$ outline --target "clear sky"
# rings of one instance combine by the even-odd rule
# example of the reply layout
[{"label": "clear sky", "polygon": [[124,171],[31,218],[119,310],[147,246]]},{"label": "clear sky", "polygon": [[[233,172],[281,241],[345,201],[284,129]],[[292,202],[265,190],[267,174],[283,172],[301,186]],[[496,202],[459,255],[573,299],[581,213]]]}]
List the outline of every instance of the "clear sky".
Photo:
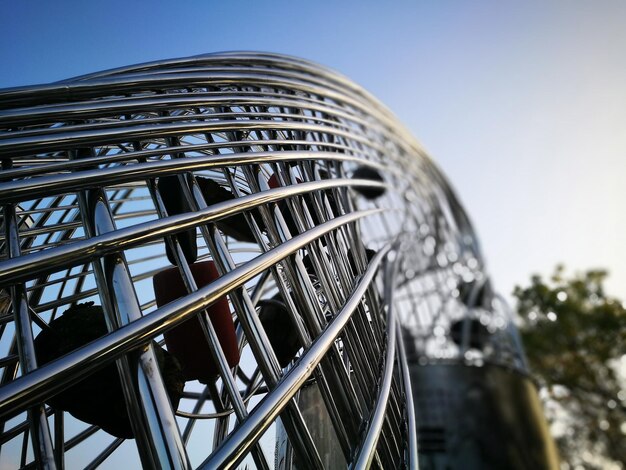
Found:
[{"label": "clear sky", "polygon": [[364,86],[392,109],[432,155],[453,182],[475,224],[497,287],[506,295],[533,272],[549,273],[558,261],[573,268],[604,267],[611,271],[610,292],[626,299],[626,213],[620,208],[625,195],[626,158],[626,1],[579,0],[507,2],[497,1],[399,1],[393,2],[199,1],[173,2],[151,1],[39,1],[4,2],[0,16],[0,87],[47,82],[108,68],[158,59],[229,50],[263,50],[301,56],[335,68]]}]

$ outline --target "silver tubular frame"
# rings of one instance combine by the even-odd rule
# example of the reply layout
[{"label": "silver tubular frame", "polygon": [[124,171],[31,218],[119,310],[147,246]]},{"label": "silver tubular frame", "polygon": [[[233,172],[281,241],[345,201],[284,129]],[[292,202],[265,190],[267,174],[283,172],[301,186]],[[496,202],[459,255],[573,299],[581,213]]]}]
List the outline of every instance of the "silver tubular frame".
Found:
[{"label": "silver tubular frame", "polygon": [[[129,416],[136,439],[142,464],[145,468],[162,468],[185,469],[189,468],[189,461],[177,428],[176,424],[158,368],[153,345],[149,343],[142,348],[118,360],[117,364],[124,394],[127,402]],[[141,310],[132,283],[126,260],[122,254],[114,253],[103,257],[92,265],[94,270],[108,325],[114,328],[118,328],[141,318]],[[94,190],[81,191],[78,196],[80,212],[86,232],[90,238],[109,232],[114,232],[116,228],[105,191],[99,188]]]},{"label": "silver tubular frame", "polygon": [[[50,84],[0,90],[0,202],[3,227],[0,246],[0,465],[28,468],[106,468],[122,457],[126,465],[148,468],[325,468],[329,460],[319,435],[322,423],[335,434],[337,458],[351,468],[417,468],[417,433],[419,418],[415,413],[407,364],[415,354],[436,359],[488,361],[524,371],[523,353],[503,303],[464,306],[465,285],[472,286],[470,302],[477,303],[487,277],[479,247],[467,215],[439,169],[391,112],[362,88],[333,71],[301,59],[271,54],[243,52],[213,54],[123,67]],[[116,438],[49,405],[50,398],[116,362],[135,439]],[[173,410],[164,385],[166,378],[157,366],[153,340],[164,345],[164,336],[195,316],[211,353],[208,358],[218,371],[214,382],[187,381],[178,409]],[[71,306],[90,300],[103,308],[109,333],[44,365],[37,362],[36,337]],[[188,294],[157,308],[151,277],[169,266],[166,247]],[[210,307],[226,296],[241,360],[231,367]],[[273,303],[290,326],[283,341],[296,338],[299,346],[283,369],[264,308]],[[220,276],[206,285],[197,285],[181,234],[196,235],[197,261],[212,260]],[[169,214],[159,182],[165,176],[176,176],[186,212]],[[470,356],[470,319],[489,326],[493,341],[481,357]],[[319,389],[319,414],[305,413],[301,391],[307,385]],[[455,345],[449,330],[454,321],[463,321],[460,344]],[[285,448],[278,451],[279,426],[286,437]],[[216,194],[202,192],[209,179]]]}]

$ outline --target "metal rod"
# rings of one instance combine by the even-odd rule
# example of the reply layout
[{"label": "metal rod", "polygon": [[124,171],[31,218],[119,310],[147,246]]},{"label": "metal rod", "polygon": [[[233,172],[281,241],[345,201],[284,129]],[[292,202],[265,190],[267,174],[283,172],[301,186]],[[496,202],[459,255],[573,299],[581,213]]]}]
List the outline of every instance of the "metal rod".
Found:
[{"label": "metal rod", "polygon": [[205,309],[218,299],[229,293],[312,241],[346,223],[378,213],[377,209],[344,215],[310,230],[234,269],[210,284],[185,297],[172,302],[137,320],[75,351],[7,384],[0,389],[0,417],[12,416],[24,408],[63,389],[68,383],[81,378],[164,332],[189,319],[201,309]]},{"label": "metal rod", "polygon": [[407,425],[406,437],[407,457],[406,461],[408,470],[419,470],[417,431],[417,420],[409,371],[401,328],[396,328],[398,355],[398,368],[402,379],[404,398],[405,413]]},{"label": "metal rod", "polygon": [[[277,382],[280,368],[270,346],[269,341],[257,317],[249,295],[245,289],[238,289],[230,297],[240,316],[238,317],[245,331],[249,342],[254,352],[260,368],[268,385],[272,386]],[[304,460],[310,464],[311,468],[321,468],[321,462],[297,407],[291,405],[284,417],[287,426],[291,428]],[[201,231],[220,271],[224,275],[235,268],[234,262],[221,236],[214,227],[201,226]],[[207,205],[196,184],[194,190],[193,198],[200,209]]]},{"label": "metal rod", "polygon": [[[186,469],[190,467],[188,458],[177,428],[176,421],[159,372],[157,359],[152,344],[147,344],[137,351],[119,359],[117,364],[131,422],[143,466],[150,468],[167,468]],[[124,256],[120,253],[113,253],[95,261],[93,265],[107,321],[107,326],[111,329],[122,327],[142,318],[137,298]],[[79,200],[85,231],[89,237],[94,237],[107,233],[115,232],[116,228],[106,194],[102,189],[98,188],[79,193]],[[78,159],[82,152],[77,152]]]},{"label": "metal rod", "polygon": [[[218,337],[207,311],[202,311],[199,317],[202,330],[206,339],[211,346],[210,351],[212,359],[217,366],[231,401],[238,420],[244,419],[247,414],[247,410],[238,390],[236,382],[231,373],[229,364],[223,351]],[[173,248],[172,252],[181,272],[181,276],[188,292],[195,292],[198,288],[186,258],[176,237],[169,237],[168,241]],[[160,216],[167,215],[157,187],[153,181],[149,181],[148,185]],[[270,468],[260,447],[256,447],[253,452],[256,464],[261,469]],[[212,398],[217,408],[223,409],[216,388],[212,394]],[[221,433],[227,431],[228,421],[228,415],[226,415],[223,430],[217,429],[214,434],[218,440]],[[214,384],[208,384],[209,390],[215,389]],[[185,187],[184,180],[180,180]]]},{"label": "metal rod", "polygon": [[[130,167],[116,167],[81,170],[76,172],[14,181],[3,183],[0,187],[0,203],[16,203],[36,197],[46,197],[89,188],[95,185],[116,185],[145,180],[146,178],[171,175],[193,170],[207,170],[226,166],[246,164],[307,159],[319,160],[324,159],[348,162],[359,162],[357,158],[346,155],[327,152],[263,152],[189,157],[181,159],[153,161],[134,164]],[[383,183],[366,180],[360,180],[360,186],[384,186]],[[358,185],[357,179],[344,182],[343,184]],[[309,186],[310,190],[323,188]]]},{"label": "metal rod", "polygon": [[[21,283],[11,286],[11,295],[14,318],[15,334],[20,365],[23,374],[27,374],[38,369],[37,361],[34,344],[29,307],[24,285]],[[52,440],[43,404],[39,403],[32,406],[28,411],[28,418],[30,425],[30,433],[33,443],[33,451],[37,465],[42,468],[51,470],[56,468],[56,464]],[[4,207],[4,215],[5,237],[7,241],[7,248],[9,259],[13,259],[21,257],[20,239],[15,212],[15,207],[7,203]],[[2,167],[10,167],[10,162],[3,161]]]},{"label": "metal rod", "polygon": [[53,249],[35,253],[0,262],[0,285],[6,285],[31,279],[37,276],[53,272],[63,267],[67,267],[88,262],[108,254],[118,252],[201,225],[235,214],[243,210],[255,208],[262,204],[276,201],[287,196],[300,194],[309,191],[344,185],[358,184],[363,186],[371,184],[368,180],[330,180],[321,182],[303,183],[299,185],[270,190],[237,199],[233,201],[219,203],[193,213],[172,216],[162,220],[145,222],[130,227],[118,229],[114,232],[102,234]]},{"label": "metal rod", "polygon": [[356,460],[350,467],[356,470],[365,470],[369,468],[376,452],[376,447],[385,418],[385,414],[388,402],[394,369],[396,362],[396,321],[393,308],[393,297],[395,274],[397,267],[397,262],[388,259],[385,272],[385,299],[387,306],[387,331],[386,333],[387,345],[383,367],[382,379],[378,391],[378,397],[375,408],[369,421],[369,425],[364,439],[358,452]]},{"label": "metal rod", "polygon": [[307,351],[285,375],[272,394],[266,396],[249,415],[247,419],[238,429],[231,433],[225,442],[206,460],[201,464],[200,469],[214,469],[229,468],[235,465],[242,458],[249,447],[260,438],[262,433],[278,415],[311,374],[343,329],[361,300],[374,276],[383,257],[387,253],[387,249],[382,249],[372,261],[368,269],[361,279],[341,310],[328,325],[324,332],[315,340]]}]

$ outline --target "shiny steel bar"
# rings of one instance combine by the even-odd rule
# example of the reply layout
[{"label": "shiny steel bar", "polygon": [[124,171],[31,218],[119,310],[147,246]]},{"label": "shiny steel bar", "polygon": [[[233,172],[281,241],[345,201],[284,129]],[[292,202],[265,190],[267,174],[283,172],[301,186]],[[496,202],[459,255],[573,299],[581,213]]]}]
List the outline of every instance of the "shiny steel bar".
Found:
[{"label": "shiny steel bar", "polygon": [[293,368],[288,371],[273,393],[265,397],[236,432],[232,433],[217,451],[201,465],[200,469],[229,468],[235,465],[243,456],[248,447],[258,439],[263,431],[288,403],[320,362],[342,330],[361,301],[364,294],[377,271],[383,257],[388,252],[383,248],[371,262],[356,288],[345,304],[343,308],[328,325],[324,332],[316,339],[308,350]]},{"label": "shiny steel bar", "polygon": [[[171,153],[172,149],[168,147],[161,149],[147,150],[134,150],[116,154],[82,158],[81,160],[73,160],[48,163],[44,167],[38,166],[29,166],[5,170],[0,175],[0,181],[29,176],[57,174],[57,178],[69,170],[93,167],[103,164],[138,161],[145,160],[149,157],[160,157]],[[233,141],[204,144],[189,144],[184,147],[185,152],[192,152],[205,154],[214,150],[225,148],[231,148],[251,145],[250,141]],[[208,163],[219,165],[219,161],[224,165],[242,163],[257,157],[253,154],[248,154],[246,160],[237,160],[237,155],[226,155],[222,156],[210,153],[211,157],[204,160]],[[288,151],[274,152],[269,161],[281,160],[300,161],[299,153]],[[328,152],[327,159],[332,160],[360,162],[357,157]],[[254,142],[254,145],[260,145],[265,147],[281,145],[285,141],[277,140],[260,140]],[[345,146],[325,142],[324,147],[344,152],[350,149]],[[292,144],[312,147],[314,143],[303,140],[291,140]],[[381,167],[369,161],[364,164],[376,167]],[[178,160],[176,167],[184,164],[185,160]],[[152,164],[165,162],[152,160]],[[193,158],[203,159],[203,156],[194,156]],[[57,182],[56,178],[52,178],[50,182]],[[203,160],[193,160],[194,164]],[[96,177],[94,181],[101,182]],[[261,159],[256,163],[262,163]],[[172,164],[168,162],[167,167]]]},{"label": "shiny steel bar", "polygon": [[[396,276],[397,262],[388,258],[385,268],[385,299],[387,303],[387,329],[386,333],[387,345],[382,372],[382,380],[379,386],[378,395],[375,408],[369,421],[369,426],[356,459],[351,468],[358,470],[365,470],[370,468],[376,452],[376,448],[385,418],[392,382],[394,367],[397,363],[396,358],[396,321],[393,309],[394,280]],[[395,257],[398,253],[390,252]]]},{"label": "shiny steel bar", "polygon": [[398,355],[398,368],[402,378],[405,406],[405,413],[407,429],[406,455],[407,453],[406,464],[407,468],[411,470],[419,470],[417,432],[417,421],[416,412],[413,400],[413,395],[405,349],[401,329],[396,327]]},{"label": "shiny steel bar", "polygon": [[[19,362],[24,372],[28,373],[37,369],[37,360],[35,352],[31,327],[31,320],[24,285],[20,283],[11,287],[11,295],[15,326]],[[35,405],[28,410],[28,418],[30,425],[30,430],[34,446],[35,460],[40,467],[46,469],[57,469],[57,464],[53,449],[51,436],[45,411],[43,405]],[[21,252],[19,235],[15,213],[15,208],[11,205],[4,205],[4,212],[5,238],[7,242],[7,250],[10,258],[20,257]]]},{"label": "shiny steel bar", "polygon": [[[0,203],[18,202],[36,197],[53,195],[56,191],[63,193],[89,188],[95,185],[106,184],[111,185],[143,180],[150,177],[163,176],[194,170],[203,170],[231,165],[271,162],[283,160],[310,159],[318,159],[338,160],[348,162],[357,160],[344,156],[338,157],[332,154],[322,154],[314,152],[300,154],[294,153],[269,153],[241,155],[232,154],[227,157],[208,156],[144,163],[137,163],[132,166],[132,170],[120,168],[89,170],[52,176],[45,176],[35,179],[28,179],[5,183],[0,188]],[[323,189],[319,187],[310,189]],[[376,182],[367,181],[371,184]]]},{"label": "shiny steel bar", "polygon": [[[77,147],[84,147],[99,144],[115,144],[131,140],[168,137],[180,137],[189,132],[197,133],[216,132],[268,130],[319,132],[328,132],[328,128],[324,125],[310,124],[305,125],[271,120],[265,121],[241,121],[237,120],[232,122],[206,123],[195,123],[140,125],[130,128],[91,130],[57,133],[52,136],[30,135],[8,139],[0,139],[0,157],[29,155],[34,151],[60,151],[67,147],[67,140],[74,140]],[[350,132],[332,128],[332,133],[338,137],[351,138]]]},{"label": "shiny steel bar", "polygon": [[31,372],[0,388],[0,417],[12,416],[23,409],[60,390],[72,381],[78,380],[131,350],[138,347],[167,330],[190,318],[199,311],[205,309],[218,299],[228,294],[263,272],[278,262],[326,233],[346,223],[374,214],[379,211],[372,210],[344,215],[301,234],[223,275],[219,279],[187,296],[172,302],[81,348],[67,355]]},{"label": "shiny steel bar", "polygon": [[[200,315],[201,323],[201,327],[207,340],[211,346],[211,352],[213,361],[217,364],[225,388],[232,404],[234,413],[239,421],[243,420],[247,415],[247,411],[243,400],[239,393],[236,382],[231,372],[225,355],[220,344],[219,339],[207,312],[203,311]],[[177,237],[171,237],[168,241],[173,248],[173,254],[180,269],[183,281],[189,293],[195,292],[198,288]],[[166,216],[166,211],[154,181],[150,181],[149,184],[151,194],[155,201],[158,212],[160,216]],[[266,458],[262,450],[259,446],[255,446],[253,450],[253,457],[258,468],[263,469],[269,468]],[[213,401],[219,399],[214,395]]]},{"label": "shiny steel bar", "polygon": [[[123,390],[126,399],[130,420],[137,442],[142,464],[145,468],[161,468],[186,469],[190,466],[160,374],[156,366],[157,360],[152,344],[147,343],[139,350],[119,359],[117,363]],[[93,267],[97,280],[109,329],[122,327],[142,317],[125,257],[118,253],[113,253],[93,263]],[[86,232],[90,238],[116,230],[107,195],[100,189],[85,191],[79,194],[79,206]],[[81,156],[79,151],[76,158]]]},{"label": "shiny steel bar", "polygon": [[[231,297],[236,309],[240,312],[240,320],[259,365],[259,368],[269,388],[273,388],[276,384],[280,375],[280,368],[277,360],[272,352],[269,341],[260,322],[256,316],[249,295],[245,289],[240,289],[235,291]],[[321,461],[300,412],[295,404],[289,404],[287,410],[281,417],[285,425],[291,430],[295,447],[309,468],[323,468]],[[214,232],[212,247],[215,249],[216,259],[220,259],[223,267],[234,268],[234,263],[228,252],[219,234]]]},{"label": "shiny steel bar", "polygon": [[[360,183],[356,181],[328,180],[320,182],[303,183],[299,185],[270,190],[248,196],[244,196],[234,201],[216,204],[194,213],[169,217],[165,219],[138,224],[131,227],[119,229],[112,233],[103,233],[91,238],[74,242],[54,249],[27,255],[0,262],[0,284],[7,285],[54,271],[61,267],[71,267],[111,253],[117,252],[191,228],[235,214],[242,210],[256,207],[260,204],[268,203],[290,195],[301,194],[309,190]],[[369,185],[370,181],[361,181],[360,185]]]},{"label": "shiny steel bar", "polygon": [[[342,366],[342,358],[334,346],[321,363],[320,367],[314,372],[322,397],[334,426],[336,434],[346,458],[350,455],[351,449],[350,442],[358,434],[358,430],[354,423],[359,419],[358,399],[347,374]],[[287,291],[287,284],[293,286],[296,300],[289,302],[290,297],[286,297],[290,307],[290,311],[295,312],[295,305],[307,305],[305,312],[310,311],[313,315],[305,315],[303,327],[298,329],[298,333],[305,347],[309,346],[311,342],[311,336],[315,338],[321,334],[323,322],[323,315],[318,304],[315,300],[315,289],[300,262],[296,260],[294,264],[286,265],[285,269],[288,279],[280,283],[283,292]],[[287,239],[289,230],[282,213],[279,207],[272,207],[272,211],[278,220],[276,238],[275,243],[282,243]],[[304,214],[304,210],[294,203],[293,208],[294,219],[299,226],[299,230],[306,230],[311,223],[310,213]],[[327,293],[329,304],[332,304],[334,290],[325,285],[323,291]],[[315,260],[316,256],[315,251],[311,250],[310,256]],[[323,215],[319,211],[317,216],[324,220]],[[324,277],[319,275],[319,280],[323,283]],[[305,326],[310,330],[310,334],[304,327]],[[329,247],[333,244],[328,241]]]},{"label": "shiny steel bar", "polygon": [[[197,73],[180,73],[157,76],[145,74],[130,78],[112,78],[99,81],[77,82],[66,85],[43,85],[30,87],[26,90],[15,89],[6,91],[1,98],[0,109],[15,102],[16,95],[24,93],[32,95],[35,90],[41,95],[46,95],[50,102],[61,102],[76,99],[88,99],[95,95],[110,95],[122,89],[131,92],[141,87],[168,87],[206,85],[206,77],[208,70]],[[232,82],[244,87],[249,84],[271,88],[284,88],[317,96],[332,100],[344,106],[369,113],[374,102],[367,103],[351,94],[345,92],[342,87],[335,87],[327,81],[319,80],[315,84],[311,81],[297,80],[304,75],[298,75],[288,78],[282,78],[278,76],[268,76],[267,70],[263,73],[224,73],[213,70],[211,78],[213,86],[227,86]],[[380,105],[378,111],[387,111],[376,116],[385,124],[395,124],[393,119],[385,108]],[[20,103],[28,104],[27,100],[21,98]],[[332,109],[332,104],[327,104],[328,108]],[[279,73],[285,77],[285,72]]]},{"label": "shiny steel bar", "polygon": [[[279,364],[269,344],[269,340],[259,320],[256,316],[249,295],[245,289],[236,289],[231,296],[231,300],[239,314],[242,326],[257,360],[261,371],[269,387],[275,386],[279,376]],[[284,422],[292,431],[295,445],[299,451],[302,459],[306,462],[309,468],[322,468],[321,462],[302,417],[297,407],[290,405],[283,417]],[[234,262],[221,236],[214,227],[210,232],[205,226],[202,231],[217,263],[222,275],[227,273],[235,268]],[[200,199],[200,207],[206,204]]]}]

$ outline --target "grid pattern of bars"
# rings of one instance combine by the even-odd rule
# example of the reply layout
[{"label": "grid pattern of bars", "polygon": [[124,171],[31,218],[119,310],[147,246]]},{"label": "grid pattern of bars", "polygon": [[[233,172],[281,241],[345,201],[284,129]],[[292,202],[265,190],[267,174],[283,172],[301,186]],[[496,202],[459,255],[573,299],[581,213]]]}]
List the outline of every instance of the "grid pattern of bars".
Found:
[{"label": "grid pattern of bars", "polygon": [[[127,67],[46,85],[0,91],[0,201],[4,228],[0,240],[0,415],[4,421],[0,438],[0,463],[23,467],[94,468],[134,454],[144,467],[228,467],[248,462],[259,468],[271,468],[271,445],[276,419],[280,416],[296,466],[323,469],[324,452],[309,430],[317,424],[304,416],[298,406],[298,389],[315,382],[347,465],[355,467],[401,468],[414,460],[408,428],[413,414],[405,399],[409,389],[402,337],[410,339],[409,358],[491,361],[523,369],[523,360],[503,304],[495,298],[485,302],[483,263],[469,221],[441,173],[390,112],[358,86],[334,72],[298,59],[255,52],[210,55]],[[115,361],[135,440],[115,437],[47,403],[51,397]],[[153,370],[166,334],[196,316],[217,372],[215,381],[187,381],[178,408],[167,397],[163,376]],[[87,302],[101,307],[110,333],[42,366],[34,341],[71,307]],[[241,359],[233,365],[210,318],[212,307],[226,296]],[[152,278],[173,264],[188,295],[157,307]],[[297,337],[297,350],[285,359],[272,339],[272,323],[263,322],[264,309],[275,306],[288,321],[280,343]],[[220,276],[198,285],[192,273],[195,264],[210,260]],[[488,347],[472,348],[475,322],[489,332]],[[176,188],[174,211],[166,182]],[[450,328],[459,320],[463,323],[456,337]]]}]

